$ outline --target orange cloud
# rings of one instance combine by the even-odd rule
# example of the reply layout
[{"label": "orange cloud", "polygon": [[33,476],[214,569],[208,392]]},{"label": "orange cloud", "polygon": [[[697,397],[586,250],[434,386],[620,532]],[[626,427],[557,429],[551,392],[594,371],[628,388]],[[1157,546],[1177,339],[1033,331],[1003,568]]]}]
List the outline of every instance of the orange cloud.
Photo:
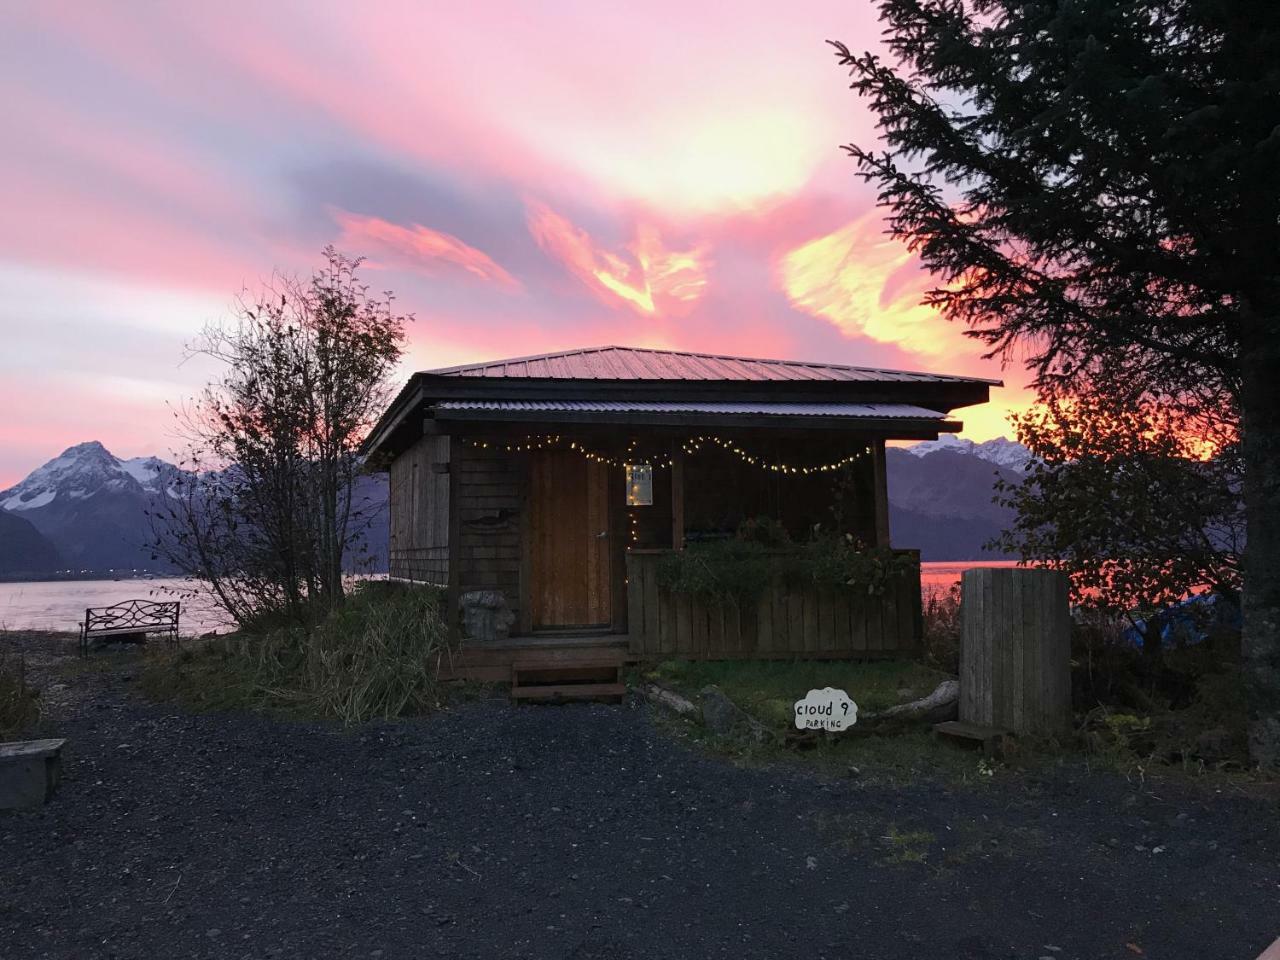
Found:
[{"label": "orange cloud", "polygon": [[915,271],[916,258],[901,242],[886,235],[880,212],[874,209],[839,230],[784,253],[777,266],[780,284],[794,307],[828,321],[848,336],[864,336],[880,342],[896,344],[913,353],[929,357],[973,352],[973,346],[961,337],[961,330],[921,302],[932,281],[923,270]]},{"label": "orange cloud", "polygon": [[486,254],[452,235],[417,224],[403,226],[375,217],[362,215],[334,209],[331,214],[343,230],[341,244],[357,253],[371,251],[407,266],[433,272],[442,264],[451,265],[481,279],[512,290],[521,289],[521,283]]},{"label": "orange cloud", "polygon": [[666,249],[656,227],[645,223],[637,228],[635,238],[627,248],[630,259],[597,247],[588,233],[542,203],[527,201],[527,221],[532,236],[543,250],[560,261],[606,303],[621,302],[643,315],[667,315],[700,299],[705,292],[709,259],[704,248],[698,246],[685,252]]}]

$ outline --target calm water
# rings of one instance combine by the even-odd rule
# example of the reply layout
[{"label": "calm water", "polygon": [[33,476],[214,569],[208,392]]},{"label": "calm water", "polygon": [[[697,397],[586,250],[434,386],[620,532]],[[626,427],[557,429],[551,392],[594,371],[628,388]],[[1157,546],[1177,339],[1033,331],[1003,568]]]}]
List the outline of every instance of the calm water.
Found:
[{"label": "calm water", "polygon": [[[183,634],[198,634],[213,630],[225,632],[230,625],[225,613],[192,581],[177,578],[146,580],[103,580],[0,583],[0,629],[29,629],[75,631],[87,607],[105,606],[133,599],[158,600],[178,600],[182,602],[181,627]],[[935,562],[922,564],[922,590],[926,593],[946,590],[959,581],[964,570],[977,566],[1014,566],[1014,561],[985,561],[981,562]]]},{"label": "calm water", "polygon": [[76,631],[87,607],[106,606],[134,599],[181,602],[180,629],[185,636],[216,630],[224,633],[230,624],[226,615],[193,581],[177,578],[151,579],[60,581],[0,583],[0,629],[26,629]]}]

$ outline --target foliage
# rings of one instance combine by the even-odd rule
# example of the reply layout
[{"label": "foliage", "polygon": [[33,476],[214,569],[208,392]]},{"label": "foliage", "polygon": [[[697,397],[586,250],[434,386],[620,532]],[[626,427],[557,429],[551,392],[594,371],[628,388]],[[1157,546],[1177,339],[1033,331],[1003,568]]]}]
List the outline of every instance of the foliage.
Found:
[{"label": "foliage", "polygon": [[1233,600],[1239,596],[1241,574],[1239,560],[1244,535],[1238,450],[1231,437],[1206,448],[1180,413],[1094,385],[1082,396],[1038,406],[1015,418],[1018,439],[1034,454],[1020,483],[997,482],[997,499],[1016,512],[1015,523],[992,546],[1069,574],[1075,604],[1092,607],[1114,618],[1141,612],[1154,639],[1143,645],[1154,659],[1161,647],[1158,635],[1162,613],[1192,592],[1207,587]]},{"label": "foliage", "polygon": [[12,739],[36,723],[41,713],[37,692],[26,683],[25,662],[21,656],[0,651],[0,741]]},{"label": "foliage", "polygon": [[370,518],[352,495],[360,467],[358,445],[389,399],[388,380],[402,352],[405,318],[394,314],[392,296],[373,297],[356,277],[360,263],[327,248],[324,266],[307,282],[279,276],[251,302],[242,300],[233,319],[209,326],[192,352],[218,360],[224,368],[183,418],[191,446],[183,465],[191,472],[153,522],[157,552],[188,575],[202,581],[237,622],[244,623],[266,611],[282,609],[295,623],[341,599],[343,557]]},{"label": "foliage", "polygon": [[767,547],[781,547],[790,544],[791,538],[785,526],[778,519],[768,516],[758,516],[744,520],[740,525],[736,535],[739,540],[754,543],[758,543]]},{"label": "foliage", "polygon": [[850,69],[853,89],[873,107],[886,150],[847,147],[865,180],[876,183],[892,234],[905,241],[939,282],[927,299],[1004,360],[1025,354],[1043,399],[1070,397],[1099,376],[1155,403],[1171,403],[1198,417],[1240,414],[1249,533],[1243,635],[1255,757],[1265,766],[1280,766],[1280,487],[1269,479],[1280,473],[1280,181],[1273,175],[1280,156],[1280,72],[1272,68],[1280,41],[1280,5],[1253,0],[1085,0],[1075,3],[1025,3],[1012,0],[879,0],[887,47],[886,59],[835,44],[839,62]]},{"label": "foliage", "polygon": [[143,679],[145,690],[158,699],[179,699],[196,708],[229,709],[281,709],[312,716],[335,718],[348,724],[421,712],[438,705],[437,677],[440,665],[450,654],[439,591],[376,582],[362,585],[353,595],[314,625],[277,626],[260,634],[241,633],[210,642],[199,650],[159,656],[152,661]]},{"label": "foliage", "polygon": [[713,605],[746,605],[752,603],[766,591],[777,567],[778,552],[758,542],[729,539],[688,545],[684,550],[668,552],[661,557],[657,566],[656,574],[658,585],[674,593],[696,597]]},{"label": "foliage", "polygon": [[924,593],[922,600],[923,626],[922,654],[926,663],[951,675],[958,675],[962,626],[961,613],[961,588],[957,582],[945,590],[931,589]]},{"label": "foliage", "polygon": [[[660,586],[673,592],[693,596],[715,605],[749,605],[761,597],[776,578],[796,587],[813,586],[847,590],[870,595],[882,594],[895,579],[913,568],[913,558],[886,548],[868,548],[849,535],[819,534],[804,544],[769,545],[759,540],[734,539],[691,544],[683,550],[667,553],[658,561],[657,578]],[[762,528],[758,523],[750,527],[753,535]]]}]

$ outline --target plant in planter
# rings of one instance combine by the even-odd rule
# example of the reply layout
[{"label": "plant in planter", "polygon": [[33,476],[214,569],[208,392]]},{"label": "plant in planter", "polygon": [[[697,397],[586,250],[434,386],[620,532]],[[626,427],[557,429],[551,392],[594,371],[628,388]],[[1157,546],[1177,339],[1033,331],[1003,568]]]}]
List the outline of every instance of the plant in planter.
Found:
[{"label": "plant in planter", "polygon": [[912,558],[887,548],[867,546],[850,534],[826,533],[815,527],[812,538],[804,544],[793,544],[780,524],[766,517],[744,521],[734,539],[698,543],[663,557],[657,569],[658,584],[671,592],[691,596],[714,605],[755,603],[776,579],[798,588],[816,586],[871,595],[883,594],[893,580],[912,568]]}]

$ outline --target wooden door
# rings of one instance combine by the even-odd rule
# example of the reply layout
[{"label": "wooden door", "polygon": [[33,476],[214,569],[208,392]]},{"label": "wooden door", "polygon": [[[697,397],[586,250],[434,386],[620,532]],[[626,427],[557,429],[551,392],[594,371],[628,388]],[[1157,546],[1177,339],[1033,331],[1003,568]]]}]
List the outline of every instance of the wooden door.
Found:
[{"label": "wooden door", "polygon": [[536,451],[531,458],[530,515],[530,599],[533,629],[607,626],[611,623],[610,564],[611,551],[608,494],[609,466],[588,460],[576,451]]}]

